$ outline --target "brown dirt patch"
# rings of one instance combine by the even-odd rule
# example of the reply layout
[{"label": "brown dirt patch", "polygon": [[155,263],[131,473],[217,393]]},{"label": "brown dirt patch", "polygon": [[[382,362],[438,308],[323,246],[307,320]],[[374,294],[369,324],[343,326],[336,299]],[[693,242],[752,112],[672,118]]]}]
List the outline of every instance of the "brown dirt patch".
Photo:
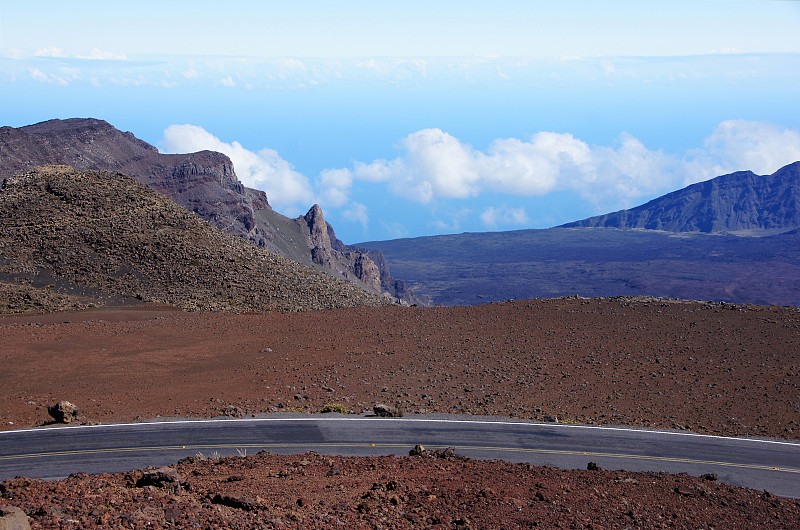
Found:
[{"label": "brown dirt patch", "polygon": [[0,416],[3,429],[38,425],[50,420],[45,407],[63,399],[76,403],[87,421],[110,422],[169,416],[207,417],[302,409],[318,413],[326,403],[341,404],[355,414],[370,410],[377,401],[400,405],[405,411],[499,415],[542,420],[551,415],[561,421],[684,429],[720,435],[761,435],[797,439],[800,408],[800,311],[789,308],[651,300],[566,298],[498,303],[483,306],[442,308],[360,308],[288,314],[189,313],[145,308],[0,318],[0,387]]}]

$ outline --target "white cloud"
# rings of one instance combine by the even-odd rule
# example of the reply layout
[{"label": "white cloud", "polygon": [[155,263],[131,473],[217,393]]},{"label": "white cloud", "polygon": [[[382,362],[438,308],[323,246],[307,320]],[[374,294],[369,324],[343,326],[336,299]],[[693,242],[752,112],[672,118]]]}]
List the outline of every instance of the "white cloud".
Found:
[{"label": "white cloud", "polygon": [[291,164],[279,156],[276,150],[265,148],[257,152],[250,151],[237,142],[226,143],[197,125],[170,125],[164,132],[163,144],[168,152],[178,152],[183,153],[204,150],[211,150],[225,153],[232,161],[237,175],[243,184],[266,192],[270,203],[278,211],[288,210],[293,213],[305,211],[315,200],[310,181],[303,175],[295,170]]},{"label": "white cloud", "polygon": [[60,76],[53,74],[46,74],[37,68],[29,68],[28,71],[30,75],[35,81],[40,82],[51,84],[59,86],[68,86],[69,82],[64,78]]},{"label": "white cloud", "polygon": [[235,82],[232,77],[232,76],[229,75],[219,80],[221,81],[220,82],[223,86],[228,87],[233,87],[235,86]]},{"label": "white cloud", "polygon": [[713,54],[737,54],[742,52],[739,49],[735,48],[722,47],[722,48],[712,50],[710,53]]},{"label": "white cloud", "polygon": [[80,59],[99,60],[127,60],[127,56],[125,54],[121,54],[114,52],[103,50],[96,48],[92,48],[88,54],[84,55],[75,55],[75,57]]},{"label": "white cloud", "polygon": [[0,56],[11,59],[21,59],[26,56],[22,49],[15,47],[9,47],[7,48],[3,48],[0,52]]},{"label": "white cloud", "polygon": [[499,66],[498,66],[496,71],[498,76],[499,77],[505,80],[511,80],[511,77],[507,74],[503,72]]},{"label": "white cloud", "polygon": [[93,48],[86,54],[72,54],[63,48],[52,46],[41,48],[34,51],[34,57],[41,57],[64,58],[70,58],[96,60],[127,60],[127,56],[122,54],[97,48]]},{"label": "white cloud", "polygon": [[428,203],[437,198],[472,198],[486,192],[495,192],[524,196],[543,195],[556,190],[573,189],[590,198],[604,199],[609,194],[635,196],[661,187],[664,183],[663,166],[668,166],[667,157],[658,151],[649,151],[637,140],[629,135],[622,134],[616,147],[592,147],[570,134],[547,132],[537,133],[527,141],[512,138],[495,140],[486,152],[479,151],[438,129],[426,129],[411,134],[402,141],[402,155],[392,160],[377,160],[369,164],[355,163],[353,173],[356,178],[376,182],[385,182],[393,193],[421,203]]},{"label": "white cloud", "polygon": [[334,207],[341,207],[348,203],[350,188],[352,187],[353,179],[352,173],[347,169],[326,169],[321,172],[318,181],[318,186],[320,189],[320,200],[323,205]]},{"label": "white cloud", "polygon": [[616,69],[613,63],[609,60],[607,61],[602,61],[600,64],[605,74],[610,75],[616,73]]},{"label": "white cloud", "polygon": [[369,222],[368,208],[364,204],[358,203],[352,203],[348,208],[342,211],[343,217],[349,220],[355,221],[361,224],[365,229]]},{"label": "white cloud", "polygon": [[463,144],[452,136],[438,129],[424,129],[408,135],[402,142],[405,155],[391,161],[377,160],[369,164],[356,164],[353,169],[356,176],[365,180],[386,182],[394,193],[419,202],[426,203],[437,197],[464,198],[477,195],[480,190],[476,185],[480,178],[475,162],[476,154],[470,146]]},{"label": "white cloud", "polygon": [[439,232],[449,232],[453,233],[461,231],[465,222],[469,223],[474,217],[473,211],[468,208],[453,209],[445,208],[444,211],[433,211],[435,218],[429,225]]},{"label": "white cloud", "polygon": [[528,224],[530,220],[524,208],[512,208],[505,205],[498,208],[492,207],[487,208],[481,213],[480,218],[484,225],[491,228],[496,228],[500,226],[524,226]]},{"label": "white cloud", "polygon": [[787,164],[800,160],[800,131],[779,126],[769,122],[758,122],[742,120],[728,120],[721,123],[705,141],[702,148],[691,151],[687,154],[685,184],[706,180],[715,176],[741,170],[750,170],[758,174],[769,174]]},{"label": "white cloud", "polygon": [[[789,163],[800,160],[800,132],[769,123],[734,120],[721,123],[700,148],[687,152],[682,156],[648,148],[640,140],[623,131],[611,146],[592,146],[570,134],[550,132],[538,132],[526,140],[511,138],[495,140],[486,151],[476,150],[440,129],[425,129],[408,135],[401,143],[399,157],[354,164],[352,173],[355,178],[373,182],[385,182],[391,193],[425,204],[438,199],[464,199],[490,192],[521,196],[540,196],[556,191],[573,191],[592,202],[609,206],[629,206],[638,198],[674,190],[681,186],[733,171],[748,169],[761,174],[770,173]],[[498,210],[484,212],[486,222],[506,222]]]},{"label": "white cloud", "polygon": [[34,52],[34,56],[39,57],[48,57],[65,58],[69,57],[69,53],[65,49],[57,47],[51,46],[47,47],[38,49]]},{"label": "white cloud", "polygon": [[579,168],[588,164],[591,157],[591,150],[587,144],[574,138],[571,134],[564,134],[548,132],[539,132],[526,142],[516,139],[498,139],[493,142],[482,162],[485,185],[489,190],[518,195],[542,195],[558,187],[560,172],[574,172]]}]

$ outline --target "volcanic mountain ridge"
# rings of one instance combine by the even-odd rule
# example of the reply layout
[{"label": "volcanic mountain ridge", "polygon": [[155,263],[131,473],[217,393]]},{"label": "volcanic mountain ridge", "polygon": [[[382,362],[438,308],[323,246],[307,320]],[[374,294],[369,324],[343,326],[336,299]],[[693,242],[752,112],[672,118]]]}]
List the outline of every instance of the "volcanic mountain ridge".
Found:
[{"label": "volcanic mountain ridge", "polygon": [[238,179],[231,160],[222,153],[206,151],[188,154],[162,154],[153,146],[137,138],[131,132],[122,132],[103,120],[73,118],[64,120],[51,120],[20,128],[0,127],[0,177],[9,177],[49,164],[65,164],[80,170],[98,170],[122,173],[147,185],[216,226],[253,242],[279,255],[338,277],[377,294],[387,293],[405,304],[424,303],[403,282],[392,277],[387,261],[380,251],[369,251],[344,244],[336,238],[334,230],[324,219],[321,208],[315,204],[305,216],[290,219],[272,210],[265,192],[245,187]]},{"label": "volcanic mountain ridge", "polygon": [[238,311],[297,310],[391,304],[386,297],[372,294],[352,284],[281,257],[210,225],[150,188],[124,175],[97,171],[79,172],[68,166],[47,166],[26,174],[2,179],[0,198],[0,314],[86,307],[90,305],[123,304],[143,301],[174,305],[186,309]]},{"label": "volcanic mountain ridge", "polygon": [[757,175],[751,171],[741,171],[721,176],[695,184],[657,198],[635,208],[593,217],[563,225],[563,227],[598,227],[660,230],[672,232],[698,232],[711,233],[734,232],[758,232],[777,233],[786,232],[800,227],[800,161],[783,167],[770,175]]}]

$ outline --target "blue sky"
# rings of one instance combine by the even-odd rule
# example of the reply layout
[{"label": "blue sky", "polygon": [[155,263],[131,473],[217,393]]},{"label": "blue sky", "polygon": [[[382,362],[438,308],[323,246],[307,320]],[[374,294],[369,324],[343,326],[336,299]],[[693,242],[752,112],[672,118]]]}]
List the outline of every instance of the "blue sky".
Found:
[{"label": "blue sky", "polygon": [[98,117],[171,153],[216,148],[232,157],[240,181],[267,192],[274,209],[292,217],[303,213],[317,201],[344,242],[445,233],[546,227],[637,204],[696,181],[744,168],[766,174],[800,158],[800,33],[800,1],[598,2],[594,1],[512,2],[300,2],[82,2],[78,5],[61,2],[0,3],[0,125],[21,126],[52,118]]}]

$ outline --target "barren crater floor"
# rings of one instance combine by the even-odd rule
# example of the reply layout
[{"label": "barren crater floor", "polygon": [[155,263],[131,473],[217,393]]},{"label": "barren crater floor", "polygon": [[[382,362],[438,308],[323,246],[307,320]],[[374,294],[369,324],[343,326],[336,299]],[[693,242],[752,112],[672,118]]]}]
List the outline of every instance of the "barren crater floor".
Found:
[{"label": "barren crater floor", "polygon": [[320,411],[326,403],[341,404],[354,413],[368,412],[377,401],[399,405],[406,411],[493,415],[594,424],[617,424],[676,429],[723,435],[757,435],[799,439],[800,312],[795,308],[639,299],[583,299],[575,297],[504,302],[480,306],[439,308],[399,307],[359,308],[293,313],[239,314],[177,311],[161,307],[0,317],[1,413],[3,430],[38,425],[50,420],[45,406],[63,399],[77,404],[85,421],[110,422],[169,416],[203,417],[294,410]]}]

